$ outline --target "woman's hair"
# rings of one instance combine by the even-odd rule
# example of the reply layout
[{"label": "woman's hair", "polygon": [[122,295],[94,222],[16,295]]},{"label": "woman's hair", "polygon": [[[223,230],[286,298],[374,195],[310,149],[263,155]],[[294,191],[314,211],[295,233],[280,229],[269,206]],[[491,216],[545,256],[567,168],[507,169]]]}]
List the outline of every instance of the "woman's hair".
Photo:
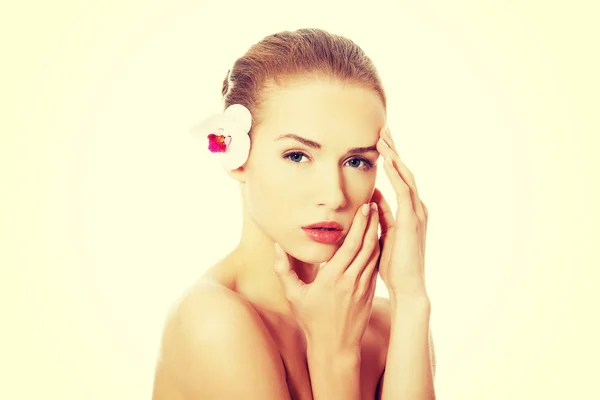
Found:
[{"label": "woman's hair", "polygon": [[386,96],[374,64],[359,46],[349,39],[320,29],[300,29],[295,31],[284,31],[270,35],[255,44],[241,57],[237,59],[223,82],[222,91],[225,108],[233,104],[241,104],[247,107],[254,117],[253,129],[258,122],[255,117],[269,90],[281,87],[295,79],[326,78],[349,84],[355,84],[375,91],[380,97],[385,109],[386,107]]}]

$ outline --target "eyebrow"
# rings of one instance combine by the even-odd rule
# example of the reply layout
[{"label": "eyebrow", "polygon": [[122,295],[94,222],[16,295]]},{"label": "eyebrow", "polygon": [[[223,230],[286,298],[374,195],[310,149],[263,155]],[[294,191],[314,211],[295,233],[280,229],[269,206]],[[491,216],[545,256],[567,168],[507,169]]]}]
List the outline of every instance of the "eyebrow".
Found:
[{"label": "eyebrow", "polygon": [[[323,147],[318,143],[295,134],[289,133],[281,135],[275,139],[275,141],[283,139],[293,139],[297,141],[302,143],[307,146],[314,149],[320,150]],[[357,147],[349,149],[346,153],[364,153],[372,151],[377,151],[376,145],[372,146],[362,147]]]}]

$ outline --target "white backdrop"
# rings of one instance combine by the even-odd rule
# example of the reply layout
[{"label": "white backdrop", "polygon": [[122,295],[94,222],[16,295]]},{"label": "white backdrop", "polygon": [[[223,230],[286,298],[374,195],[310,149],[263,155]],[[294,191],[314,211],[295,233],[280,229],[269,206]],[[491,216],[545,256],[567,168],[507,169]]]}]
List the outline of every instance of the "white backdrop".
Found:
[{"label": "white backdrop", "polygon": [[[438,1],[418,2],[227,2],[115,0],[91,3],[63,1],[1,6],[2,86],[1,204],[1,286],[0,399],[149,399],[162,324],[170,305],[206,268],[234,247],[240,231],[240,201],[237,188],[207,151],[188,134],[188,128],[207,115],[220,110],[222,80],[237,57],[264,36],[282,30],[317,27],[349,37],[363,47],[378,67],[389,98],[389,126],[430,210],[426,265],[438,362],[436,386],[439,399],[478,400],[600,398],[592,373],[599,355],[598,300],[598,211],[592,207],[600,203],[594,145],[598,143],[598,32],[591,32],[597,12],[574,1],[562,7],[548,2]],[[382,170],[377,183],[394,206],[393,192]],[[388,296],[380,280],[377,295]]]}]

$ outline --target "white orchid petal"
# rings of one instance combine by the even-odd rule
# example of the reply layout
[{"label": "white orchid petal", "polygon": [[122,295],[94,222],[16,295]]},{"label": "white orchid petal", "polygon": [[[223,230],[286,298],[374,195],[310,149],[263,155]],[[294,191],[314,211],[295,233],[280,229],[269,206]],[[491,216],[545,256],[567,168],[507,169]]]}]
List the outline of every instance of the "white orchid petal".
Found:
[{"label": "white orchid petal", "polygon": [[199,139],[203,140],[211,133],[215,133],[219,128],[223,128],[229,124],[226,117],[222,114],[216,114],[211,116],[194,126],[190,130],[193,135],[198,137]]},{"label": "white orchid petal", "polygon": [[223,167],[229,170],[234,170],[244,165],[248,158],[250,147],[250,138],[248,134],[242,131],[232,132],[231,138],[231,142],[227,147],[227,151],[221,154],[221,162]]},{"label": "white orchid petal", "polygon": [[252,117],[250,111],[244,106],[240,104],[233,104],[224,111],[224,115],[230,118],[238,124],[242,130],[244,130],[246,134],[249,132],[252,124]]},{"label": "white orchid petal", "polygon": [[222,113],[211,115],[190,129],[191,133],[200,140],[206,141],[209,134],[213,133],[218,135],[222,135],[227,138],[226,145],[227,143],[226,151],[217,153],[221,160],[222,166],[229,170],[233,170],[243,166],[249,156],[250,146],[250,138],[248,134],[251,128],[252,122],[252,117],[250,112],[245,106],[238,104],[234,104],[229,107]]}]

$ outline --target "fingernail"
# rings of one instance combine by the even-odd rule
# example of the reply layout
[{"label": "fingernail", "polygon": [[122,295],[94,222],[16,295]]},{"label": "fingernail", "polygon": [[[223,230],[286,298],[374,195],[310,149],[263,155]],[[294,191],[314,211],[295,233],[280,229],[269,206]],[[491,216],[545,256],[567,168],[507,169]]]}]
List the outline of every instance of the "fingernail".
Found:
[{"label": "fingernail", "polygon": [[393,164],[390,156],[386,156],[385,159],[385,163],[390,166],[393,166]]},{"label": "fingernail", "polygon": [[362,207],[362,213],[364,216],[368,216],[369,215],[369,211],[370,209],[368,204],[364,204]]},{"label": "fingernail", "polygon": [[282,250],[279,244],[277,243],[276,242],[274,246],[275,248],[275,252],[277,256],[282,256]]},{"label": "fingernail", "polygon": [[371,208],[373,211],[377,211],[377,204],[374,202],[371,203]]}]

